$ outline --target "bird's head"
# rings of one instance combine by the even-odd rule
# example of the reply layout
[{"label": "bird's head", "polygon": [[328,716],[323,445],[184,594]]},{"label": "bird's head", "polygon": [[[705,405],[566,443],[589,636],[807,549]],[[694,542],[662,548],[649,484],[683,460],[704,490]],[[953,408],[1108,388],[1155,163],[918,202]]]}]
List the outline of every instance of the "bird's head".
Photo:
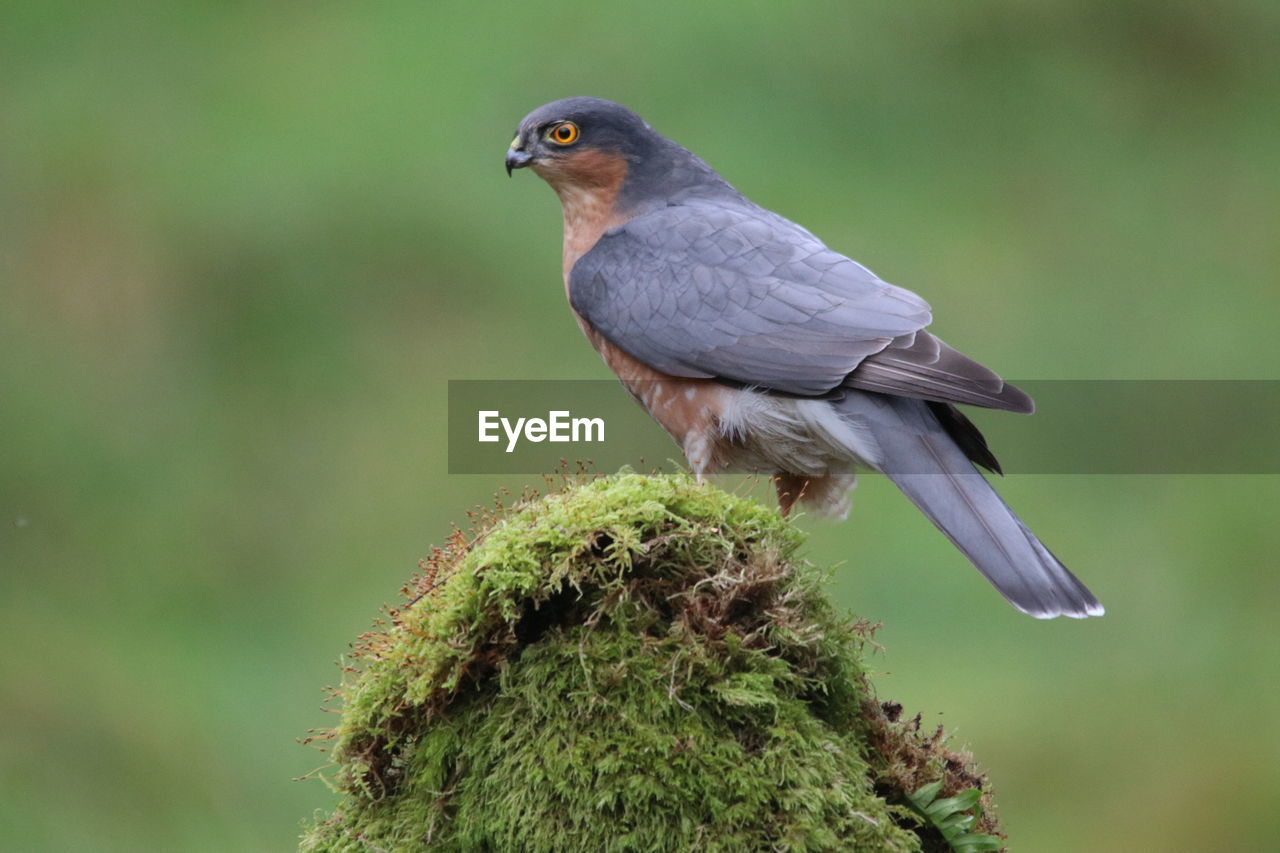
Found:
[{"label": "bird's head", "polygon": [[533,111],[521,121],[505,157],[505,165],[509,174],[515,169],[529,167],[558,191],[589,188],[622,182],[633,167],[648,160],[665,140],[634,113],[621,105],[602,99],[587,97],[574,97],[551,102]]}]

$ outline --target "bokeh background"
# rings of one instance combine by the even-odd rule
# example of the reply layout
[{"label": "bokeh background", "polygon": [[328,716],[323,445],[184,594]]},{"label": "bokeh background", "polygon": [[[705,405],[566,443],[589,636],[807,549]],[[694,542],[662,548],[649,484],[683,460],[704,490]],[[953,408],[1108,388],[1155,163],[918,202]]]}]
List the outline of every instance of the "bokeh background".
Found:
[{"label": "bokeh background", "polygon": [[[1270,0],[1077,0],[857,3],[159,3],[6,2],[0,24],[0,810],[0,846],[13,851],[290,850],[302,821],[334,801],[322,781],[290,781],[326,762],[295,739],[333,720],[320,709],[338,657],[466,508],[531,478],[446,475],[445,380],[607,377],[568,316],[559,280],[560,220],[555,196],[530,173],[507,180],[500,161],[518,119],[545,100],[591,93],[625,102],[708,160],[741,189],[931,302],[945,339],[1013,378],[1276,378],[1280,355],[1280,6]],[[1035,851],[1274,850],[1280,777],[1279,477],[1015,476],[1002,493],[1109,605],[1104,620],[1039,623],[1013,612],[883,479],[866,479],[848,524],[811,523],[813,559],[842,565],[833,590],[842,604],[883,623],[880,692],[948,726],[988,767],[1016,848]],[[1179,424],[1152,422],[1152,442]]]}]

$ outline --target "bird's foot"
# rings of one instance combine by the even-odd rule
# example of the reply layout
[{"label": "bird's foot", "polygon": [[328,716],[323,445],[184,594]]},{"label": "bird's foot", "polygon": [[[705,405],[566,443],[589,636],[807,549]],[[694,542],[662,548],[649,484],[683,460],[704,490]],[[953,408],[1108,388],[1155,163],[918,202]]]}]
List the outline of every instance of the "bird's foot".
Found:
[{"label": "bird's foot", "polygon": [[799,475],[782,472],[778,472],[773,478],[778,498],[780,513],[783,517],[787,517],[795,504],[805,493],[809,486],[809,478]]}]

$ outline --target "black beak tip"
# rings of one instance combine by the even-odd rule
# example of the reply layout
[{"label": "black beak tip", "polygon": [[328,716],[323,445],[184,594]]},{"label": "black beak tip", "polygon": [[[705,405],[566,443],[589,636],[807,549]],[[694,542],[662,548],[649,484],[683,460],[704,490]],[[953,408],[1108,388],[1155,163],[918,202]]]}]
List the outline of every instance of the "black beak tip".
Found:
[{"label": "black beak tip", "polygon": [[528,152],[516,149],[509,149],[505,157],[505,168],[510,177],[514,169],[527,167],[533,158]]}]

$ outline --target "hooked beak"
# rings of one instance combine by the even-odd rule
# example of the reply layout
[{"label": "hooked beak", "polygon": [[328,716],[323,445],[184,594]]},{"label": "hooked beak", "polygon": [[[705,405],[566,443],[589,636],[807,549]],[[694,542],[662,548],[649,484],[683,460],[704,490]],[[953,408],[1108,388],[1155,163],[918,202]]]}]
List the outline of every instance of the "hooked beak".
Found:
[{"label": "hooked beak", "polygon": [[505,163],[506,171],[510,177],[514,169],[524,168],[532,162],[533,156],[528,152],[512,147],[508,151],[505,157]]}]

